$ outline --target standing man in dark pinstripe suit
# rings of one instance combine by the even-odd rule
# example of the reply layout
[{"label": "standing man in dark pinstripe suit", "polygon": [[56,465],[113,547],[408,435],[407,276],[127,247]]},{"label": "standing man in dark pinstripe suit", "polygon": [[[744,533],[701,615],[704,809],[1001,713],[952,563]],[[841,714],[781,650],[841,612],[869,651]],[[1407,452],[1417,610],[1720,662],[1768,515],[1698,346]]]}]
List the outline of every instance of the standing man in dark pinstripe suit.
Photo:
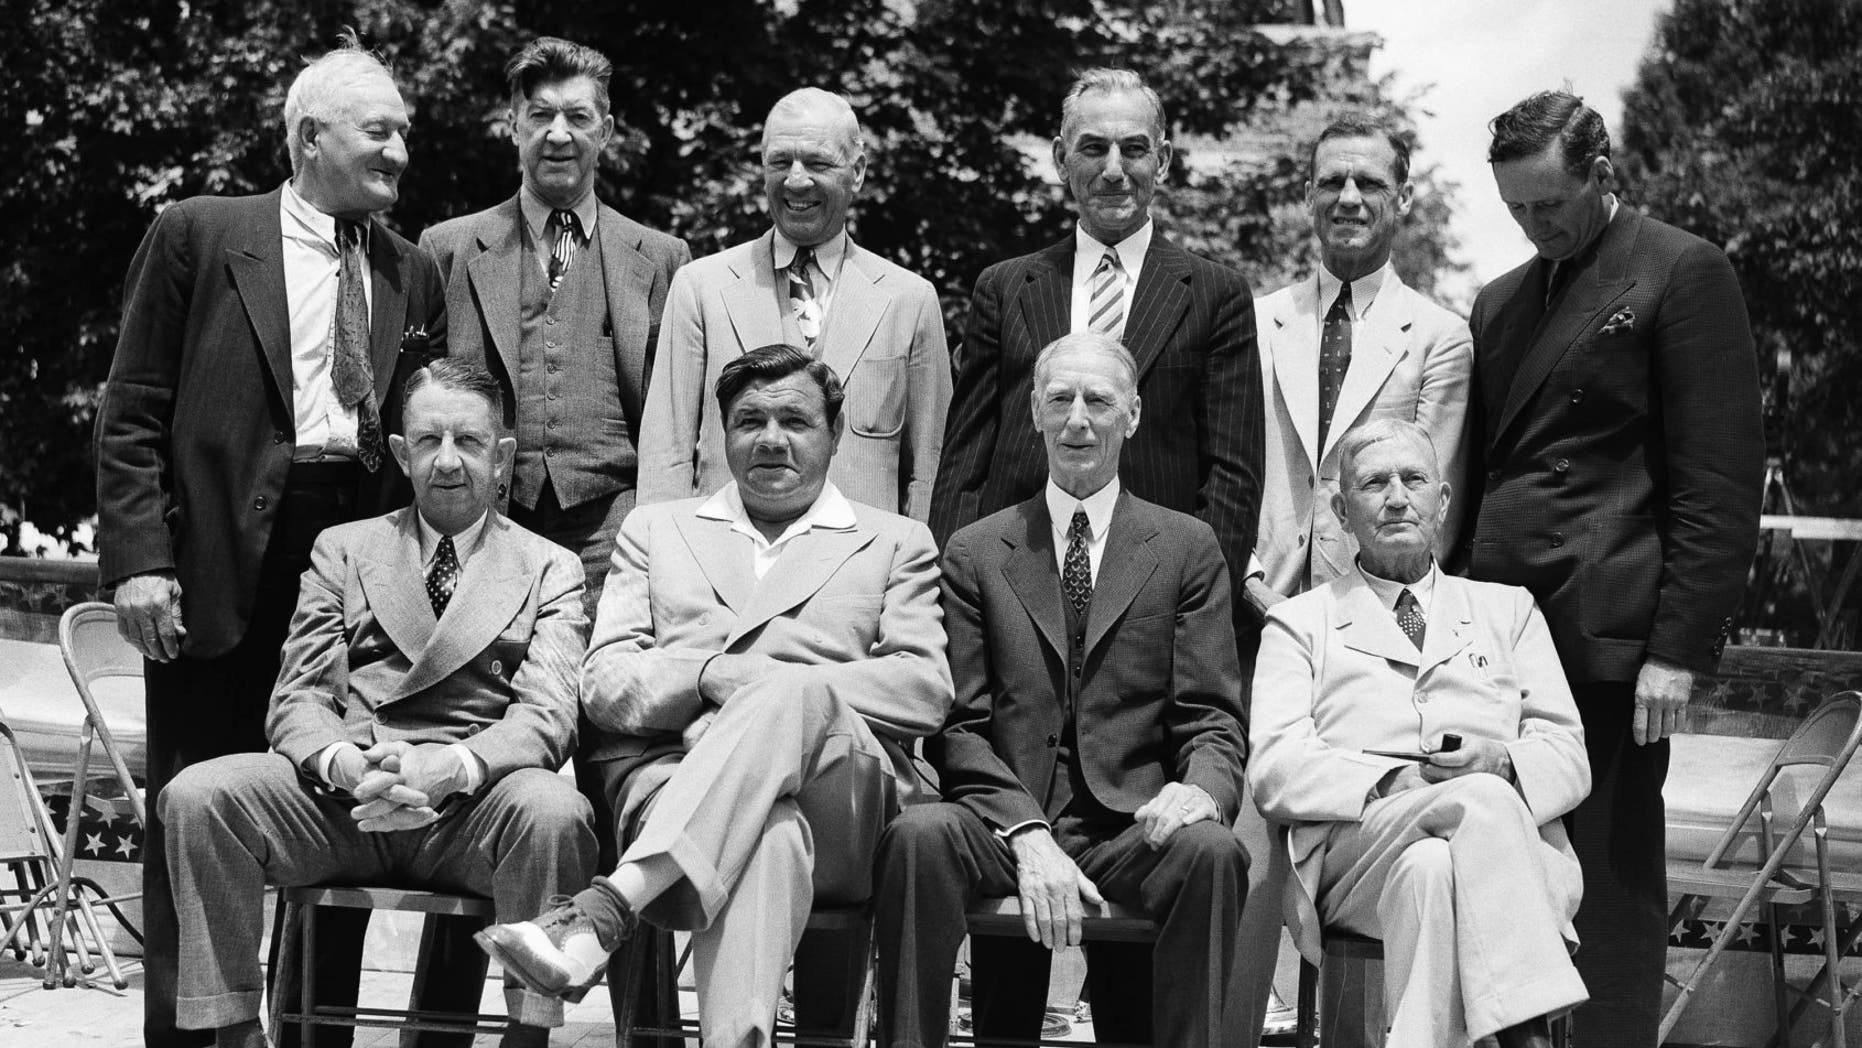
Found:
[{"label": "standing man in dark pinstripe suit", "polygon": [[1602,117],[1573,94],[1548,91],[1527,98],[1493,121],[1490,155],[1498,190],[1538,255],[1483,288],[1472,313],[1476,389],[1470,578],[1526,586],[1543,609],[1582,718],[1593,783],[1588,799],[1566,818],[1586,883],[1575,924],[1582,944],[1575,960],[1592,997],[1577,1013],[1577,1039],[1588,1048],[1653,1048],[1657,1040],[1667,937],[1663,786],[1669,759],[1668,735],[1682,729],[1695,675],[1713,671],[1730,628],[1756,546],[1764,454],[1755,350],[1735,272],[1719,247],[1631,210],[1613,195],[1609,137]]},{"label": "standing man in dark pinstripe suit", "polygon": [[1264,422],[1251,292],[1241,274],[1182,250],[1156,231],[1148,210],[1157,182],[1172,158],[1161,100],[1134,72],[1097,68],[1078,77],[1064,101],[1061,133],[1053,142],[1054,159],[1080,217],[1075,233],[1041,251],[993,265],[980,276],[973,295],[932,503],[930,525],[940,544],[961,527],[1035,495],[1046,479],[1046,455],[1027,408],[1034,362],[1040,349],[1069,332],[1095,331],[1121,340],[1134,356],[1148,424],[1124,446],[1120,474],[1135,495],[1171,509],[1194,514],[1212,526],[1234,578],[1245,577],[1259,510]]}]

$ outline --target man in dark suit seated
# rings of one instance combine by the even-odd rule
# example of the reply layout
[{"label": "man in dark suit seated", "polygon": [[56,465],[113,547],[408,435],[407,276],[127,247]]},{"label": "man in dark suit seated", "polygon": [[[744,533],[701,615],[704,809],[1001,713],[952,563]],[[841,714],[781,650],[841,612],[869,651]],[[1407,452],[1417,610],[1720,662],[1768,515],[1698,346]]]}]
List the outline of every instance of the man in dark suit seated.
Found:
[{"label": "man in dark suit seated", "polygon": [[1049,480],[1035,496],[958,531],[944,553],[943,601],[958,701],[940,732],[927,740],[926,753],[939,774],[945,802],[909,808],[890,825],[880,845],[877,920],[882,1045],[940,1045],[945,1043],[951,976],[968,903],[980,896],[1019,895],[1027,939],[985,939],[972,944],[977,1036],[1031,1038],[1040,1031],[1050,953],[1081,943],[1081,918],[1110,899],[1147,913],[1161,925],[1156,946],[1096,943],[1089,947],[1096,1031],[1103,1039],[1188,1047],[1233,1043],[1244,1005],[1237,943],[1249,858],[1230,828],[1241,794],[1244,737],[1228,571],[1210,526],[1120,490],[1120,448],[1138,427],[1140,407],[1133,356],[1109,336],[1080,332],[1044,348],[1033,368],[1031,414],[1046,446]]},{"label": "man in dark suit seated", "polygon": [[[388,447],[413,483],[415,507],[326,530],[315,542],[266,722],[273,753],[228,755],[186,768],[157,801],[175,843],[167,854],[181,925],[177,1020],[182,1029],[215,1029],[219,1045],[264,1046],[257,1018],[263,982],[258,961],[266,884],[389,883],[487,895],[506,920],[533,915],[541,900],[586,882],[597,854],[589,805],[557,771],[574,747],[578,670],[586,639],[582,569],[575,555],[509,522],[492,507],[513,455],[496,380],[477,365],[442,359],[409,377],[404,405],[405,435],[391,434]],[[562,1018],[560,1001],[506,988],[512,1021],[502,1041],[509,1048],[542,1044]]]}]

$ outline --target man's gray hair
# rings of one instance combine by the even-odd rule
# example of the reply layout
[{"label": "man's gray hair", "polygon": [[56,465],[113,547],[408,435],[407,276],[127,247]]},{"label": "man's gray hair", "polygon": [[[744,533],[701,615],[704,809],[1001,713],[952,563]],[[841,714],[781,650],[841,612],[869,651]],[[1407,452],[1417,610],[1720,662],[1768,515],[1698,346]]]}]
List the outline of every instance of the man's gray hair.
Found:
[{"label": "man's gray hair", "polygon": [[1129,350],[1118,340],[1106,335],[1089,331],[1070,333],[1055,340],[1042,349],[1036,359],[1032,374],[1031,399],[1037,403],[1042,395],[1043,375],[1053,357],[1078,352],[1097,353],[1111,359],[1120,365],[1124,378],[1122,395],[1128,399],[1136,394],[1136,362]]},{"label": "man's gray hair", "polygon": [[1148,102],[1153,112],[1153,136],[1160,142],[1165,139],[1166,119],[1164,107],[1160,96],[1134,71],[1118,68],[1095,68],[1084,71],[1076,77],[1062,103],[1061,140],[1066,141],[1077,118],[1082,96],[1094,92],[1114,93],[1129,92],[1139,94]]},{"label": "man's gray hair", "polygon": [[1406,439],[1418,444],[1427,454],[1433,478],[1438,483],[1442,481],[1439,460],[1432,437],[1426,428],[1412,421],[1398,418],[1378,418],[1352,428],[1341,439],[1338,477],[1341,490],[1348,484],[1357,457],[1368,447],[1385,441]]},{"label": "man's gray hair", "polygon": [[297,130],[305,118],[316,119],[321,125],[331,122],[339,115],[343,89],[377,75],[393,79],[388,69],[376,54],[363,48],[353,32],[345,32],[336,48],[309,63],[296,77],[287,93],[283,114],[287,150],[294,175],[299,172],[302,161],[302,146]]},{"label": "man's gray hair", "polygon": [[813,87],[805,87],[793,91],[779,99],[772,107],[766,119],[762,143],[767,146],[768,125],[780,114],[805,113],[817,113],[831,115],[850,151],[844,159],[851,161],[864,155],[864,142],[857,115],[849,99],[840,94]]}]

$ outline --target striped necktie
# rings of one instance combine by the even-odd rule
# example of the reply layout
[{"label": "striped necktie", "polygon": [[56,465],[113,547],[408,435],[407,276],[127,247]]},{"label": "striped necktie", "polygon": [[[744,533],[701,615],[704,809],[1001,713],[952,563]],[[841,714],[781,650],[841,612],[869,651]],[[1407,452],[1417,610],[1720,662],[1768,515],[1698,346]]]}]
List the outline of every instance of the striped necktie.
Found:
[{"label": "striped necktie", "polygon": [[1108,248],[1093,272],[1088,314],[1090,330],[1096,333],[1117,337],[1124,318],[1124,272],[1116,253]]},{"label": "striped necktie", "polygon": [[551,292],[555,292],[574,259],[578,248],[579,221],[573,211],[559,209],[552,212],[546,231],[546,238],[554,238],[548,272]]},{"label": "striped necktie", "polygon": [[814,346],[821,333],[821,311],[812,279],[809,273],[809,267],[814,258],[812,246],[798,247],[795,255],[787,269],[791,307],[800,329],[810,348]]}]

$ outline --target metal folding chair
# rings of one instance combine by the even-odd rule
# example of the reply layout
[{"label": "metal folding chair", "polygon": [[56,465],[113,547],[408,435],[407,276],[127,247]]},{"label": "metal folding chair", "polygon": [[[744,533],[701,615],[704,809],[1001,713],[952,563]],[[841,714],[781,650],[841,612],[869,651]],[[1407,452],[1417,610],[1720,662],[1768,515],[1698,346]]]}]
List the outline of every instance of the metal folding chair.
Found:
[{"label": "metal folding chair", "polygon": [[[1803,992],[1831,1010],[1831,1045],[1845,1046],[1844,1011],[1858,990],[1842,986],[1838,965],[1848,945],[1838,938],[1836,921],[1837,897],[1862,898],[1862,877],[1838,874],[1831,868],[1824,800],[1862,743],[1862,692],[1838,694],[1820,705],[1784,744],[1704,861],[1668,864],[1670,891],[1679,897],[1670,917],[1670,925],[1697,918],[1711,899],[1737,899],[1714,941],[1686,979],[1669,978],[1681,991],[1661,1021],[1658,1042],[1665,1042],[1707,973],[1741,931],[1742,922],[1755,906],[1767,907],[1779,1040],[1787,1043],[1793,1014],[1786,1006],[1791,989],[1784,979],[1781,907],[1820,902],[1826,970]],[[1773,794],[1782,775],[1790,785],[1807,785],[1785,830],[1778,830]],[[1814,854],[1806,855],[1800,839],[1811,828]],[[1814,998],[1818,982],[1829,980],[1824,998]],[[1796,769],[1823,769],[1812,776]]]}]

